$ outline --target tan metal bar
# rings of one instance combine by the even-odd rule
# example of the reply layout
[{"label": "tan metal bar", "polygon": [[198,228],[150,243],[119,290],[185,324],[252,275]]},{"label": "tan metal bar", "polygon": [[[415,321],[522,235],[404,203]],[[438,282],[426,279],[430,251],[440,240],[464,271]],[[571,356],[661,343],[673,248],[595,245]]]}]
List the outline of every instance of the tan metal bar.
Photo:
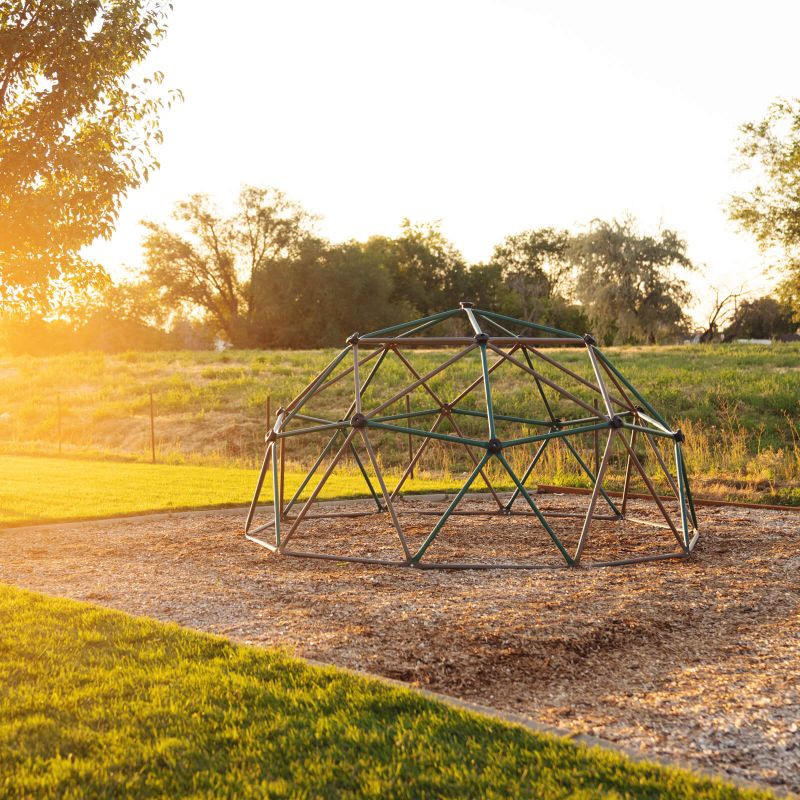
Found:
[{"label": "tan metal bar", "polygon": [[[429,438],[425,438],[396,485],[390,496],[394,500],[398,493],[429,443],[433,440]],[[444,414],[440,414],[435,421],[430,431],[435,432],[444,418]]]},{"label": "tan metal bar", "polygon": [[409,394],[423,383],[441,372],[476,348],[476,344],[473,341],[469,346],[457,353],[420,379],[416,381],[374,409],[365,414],[366,418],[371,418]]},{"label": "tan metal bar", "polygon": [[591,345],[587,344],[587,351],[603,401],[607,411],[609,418],[615,416],[615,411],[612,405],[610,397],[604,382],[602,378],[595,354]]},{"label": "tan metal bar", "polygon": [[489,347],[504,358],[540,380],[564,396],[586,409],[590,414],[594,414],[595,410],[591,405],[562,387],[550,380],[540,373],[524,364],[510,355],[505,353],[501,350],[490,343]]},{"label": "tan metal bar", "polygon": [[[532,353],[539,358],[569,375],[586,387],[599,394],[600,390],[598,386],[585,379],[577,373],[560,363],[540,352],[533,347],[525,347],[526,352]],[[623,406],[624,404],[617,398],[611,395],[611,399]]]},{"label": "tan metal bar", "polygon": [[603,479],[608,466],[612,445],[615,439],[617,433],[617,429],[610,429],[609,435],[604,452],[600,468],[597,474],[585,519],[573,560],[575,566],[579,565],[581,557],[587,538]]},{"label": "tan metal bar", "polygon": [[328,479],[355,435],[357,428],[351,428],[350,432],[346,436],[344,442],[338,451],[306,502],[301,509],[283,540],[279,549],[282,551],[287,543],[291,539],[324,485]]},{"label": "tan metal bar", "polygon": [[650,434],[644,434],[645,438],[653,451],[670,486],[677,500],[679,500],[679,493],[678,488],[670,473],[666,464],[655,442]]},{"label": "tan metal bar", "polygon": [[647,475],[634,451],[630,447],[624,436],[620,438],[631,457],[633,463],[646,485],[656,503],[679,544],[683,549],[684,543],[674,524],[670,518],[652,483]]},{"label": "tan metal bar", "polygon": [[[630,455],[629,453],[627,457],[622,496],[621,513],[625,517],[626,508],[629,495],[629,489],[632,463]],[[630,443],[631,449],[635,449],[635,442],[637,434],[635,430],[631,432],[631,441]]]},{"label": "tan metal bar", "polygon": [[366,430],[362,428],[359,431],[364,442],[383,495],[386,505],[403,548],[407,561],[411,561],[411,554],[409,549],[401,526],[390,497]]},{"label": "tan metal bar", "polygon": [[[421,379],[419,373],[401,352],[397,348],[393,348],[396,354],[415,378]],[[500,508],[504,507],[483,469],[480,472],[480,476],[493,496]],[[428,392],[434,401],[439,405],[440,409],[445,410],[445,404],[425,380],[422,385]],[[463,431],[460,428],[453,417],[449,410],[445,412],[448,420],[459,436],[464,437]],[[477,466],[478,460],[467,443],[462,444],[473,462],[473,466]]]}]

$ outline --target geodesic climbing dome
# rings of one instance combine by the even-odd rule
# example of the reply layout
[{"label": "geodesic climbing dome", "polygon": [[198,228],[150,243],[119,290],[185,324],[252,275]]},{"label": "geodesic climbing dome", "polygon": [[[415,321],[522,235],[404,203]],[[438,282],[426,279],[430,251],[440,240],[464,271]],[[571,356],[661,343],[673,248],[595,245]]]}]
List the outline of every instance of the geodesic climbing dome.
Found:
[{"label": "geodesic climbing dome", "polygon": [[[603,566],[689,556],[698,539],[697,521],[682,450],[683,434],[669,425],[600,349],[591,335],[580,335],[474,307],[466,302],[454,309],[366,334],[352,334],[345,347],[277,416],[267,435],[265,455],[244,530],[247,538],[276,553],[314,558],[430,568],[536,568],[557,563],[540,557],[545,546],[561,566]],[[576,498],[577,510],[548,510],[534,499],[537,467],[576,483],[589,484],[591,491]],[[414,494],[445,474],[453,487],[451,494],[414,500]],[[320,501],[351,488],[358,479],[368,500],[334,504]],[[285,477],[287,463],[293,476],[300,467],[306,476],[289,490]],[[258,506],[266,482],[271,483],[272,506]],[[612,555],[587,557],[595,540]],[[458,515],[472,515],[466,532],[459,532]],[[495,543],[501,539],[512,551],[500,553]]]}]

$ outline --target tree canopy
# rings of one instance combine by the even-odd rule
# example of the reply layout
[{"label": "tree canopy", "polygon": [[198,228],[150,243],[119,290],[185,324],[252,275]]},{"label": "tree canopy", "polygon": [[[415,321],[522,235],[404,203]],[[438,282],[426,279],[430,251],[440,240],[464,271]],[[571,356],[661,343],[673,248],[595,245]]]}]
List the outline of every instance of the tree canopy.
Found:
[{"label": "tree canopy", "polygon": [[253,334],[259,283],[265,281],[275,266],[308,251],[305,243],[312,237],[309,214],[278,190],[246,187],[240,192],[235,213],[226,217],[220,214],[206,195],[196,194],[177,205],[173,214],[173,226],[148,222],[143,223],[148,231],[143,244],[147,279],[159,291],[162,301],[170,307],[197,307],[210,316],[223,336],[235,346],[250,346],[256,344]]},{"label": "tree canopy", "polygon": [[596,336],[607,343],[639,342],[652,344],[682,335],[686,332],[688,324],[686,310],[690,300],[687,284],[678,274],[678,269],[689,270],[694,268],[687,254],[686,244],[673,230],[663,229],[655,236],[639,234],[631,217],[619,221],[606,222],[595,219],[588,231],[573,237],[569,249],[569,257],[575,268],[575,296],[583,306]]},{"label": "tree canopy", "polygon": [[753,234],[763,250],[779,251],[778,264],[784,279],[779,289],[782,299],[792,306],[796,315],[800,319],[800,98],[792,101],[780,100],[773,103],[762,121],[742,125],[739,150],[743,160],[742,169],[757,177],[749,192],[732,197],[729,206],[730,217],[745,230]]},{"label": "tree canopy", "polygon": [[170,4],[156,0],[7,0],[0,4],[0,302],[6,307],[31,302],[45,305],[54,285],[82,289],[103,282],[105,271],[79,255],[82,248],[97,238],[110,235],[124,194],[144,181],[157,165],[152,146],[161,139],[157,113],[174,95],[161,96],[156,89],[163,77],[159,72],[136,83],[129,76],[163,36]]},{"label": "tree canopy", "polygon": [[772,297],[766,296],[750,300],[744,300],[738,305],[729,325],[725,330],[723,336],[725,341],[730,341],[737,338],[754,339],[768,339],[778,336],[794,333],[797,325],[792,319],[792,313],[791,308]]}]

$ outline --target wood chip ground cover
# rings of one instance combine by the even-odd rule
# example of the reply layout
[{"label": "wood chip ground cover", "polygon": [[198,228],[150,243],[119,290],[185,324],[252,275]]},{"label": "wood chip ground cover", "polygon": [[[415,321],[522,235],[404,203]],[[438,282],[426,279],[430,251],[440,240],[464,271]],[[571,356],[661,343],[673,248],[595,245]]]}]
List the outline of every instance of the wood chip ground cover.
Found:
[{"label": "wood chip ground cover", "polygon": [[[702,538],[692,558],[602,569],[426,571],[278,557],[243,539],[241,515],[214,513],[0,532],[0,580],[43,592],[80,599],[224,635],[251,644],[285,647],[298,655],[416,683],[429,689],[533,717],[549,724],[606,738],[632,749],[800,793],[800,514],[749,509],[707,508],[701,511]],[[559,562],[548,537],[527,518],[501,519],[475,515],[458,517],[430,550],[430,559],[506,557],[520,554]],[[368,547],[399,555],[385,516],[313,521],[297,535],[296,547],[325,544],[331,552]],[[669,531],[601,523],[586,552],[587,560],[671,549]],[[575,497],[548,495],[536,499],[545,511],[568,513],[582,510]],[[402,518],[417,543],[435,517],[408,512]],[[579,531],[577,519],[562,517],[560,529],[571,542]],[[635,513],[654,519],[652,508],[640,503]],[[463,506],[467,511],[487,508],[484,499]]]}]

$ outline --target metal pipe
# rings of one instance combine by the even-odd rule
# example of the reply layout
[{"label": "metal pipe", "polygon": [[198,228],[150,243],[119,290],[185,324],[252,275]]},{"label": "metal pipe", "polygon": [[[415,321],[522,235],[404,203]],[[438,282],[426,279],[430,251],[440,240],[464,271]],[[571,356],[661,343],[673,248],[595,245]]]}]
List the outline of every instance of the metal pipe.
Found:
[{"label": "metal pipe", "polygon": [[490,457],[490,453],[486,451],[478,464],[462,487],[453,499],[446,510],[439,519],[430,533],[415,555],[411,558],[412,563],[418,563],[430,545],[435,539],[447,520],[466,493]]},{"label": "metal pipe", "polygon": [[395,512],[394,506],[387,490],[383,477],[368,436],[365,429],[359,429],[382,492],[385,503],[401,543],[406,559],[410,561],[411,555],[401,526]]},{"label": "metal pipe", "polygon": [[540,380],[561,394],[584,408],[591,413],[595,413],[593,407],[583,400],[547,378],[543,375],[535,370],[528,367],[517,359],[510,355],[505,353],[489,342],[489,347],[504,358]]},{"label": "metal pipe", "polygon": [[357,429],[352,427],[345,440],[315,488],[298,514],[288,532],[284,540],[283,547],[292,537],[322,488],[327,481],[352,439]]},{"label": "metal pipe", "polygon": [[609,429],[609,422],[603,422],[595,425],[591,425],[570,429],[561,429],[531,436],[508,440],[504,443],[504,447],[508,447],[532,443],[549,439],[566,437],[599,430]]},{"label": "metal pipe", "polygon": [[558,548],[568,565],[572,565],[572,560],[565,548],[543,515],[502,454],[502,452],[497,452],[496,456],[510,476],[540,522]]},{"label": "metal pipe", "polygon": [[611,449],[617,432],[616,429],[612,429],[609,435],[604,452],[600,468],[597,475],[583,526],[581,532],[573,560],[575,566],[579,565],[584,547],[587,539],[598,495],[602,487],[602,481],[608,466]]},{"label": "metal pipe", "polygon": [[638,458],[633,450],[632,450],[623,436],[621,440],[627,449],[633,463],[642,478],[670,528],[679,544],[683,547],[683,543],[674,525],[668,515],[652,483],[640,463]]},{"label": "metal pipe", "polygon": [[268,459],[270,458],[273,442],[271,441],[266,445],[265,453],[257,481],[255,491],[247,514],[244,531],[246,535],[250,528],[261,492],[268,467]]},{"label": "metal pipe", "polygon": [[[520,482],[524,485],[526,483],[536,464],[543,453],[545,448],[550,441],[549,439],[541,442],[541,443],[528,467],[526,469]],[[510,514],[513,504],[519,495],[519,488],[515,488],[511,497],[505,507]]]},{"label": "metal pipe", "polygon": [[[547,421],[526,418],[508,415],[494,413],[495,420],[515,422],[533,427],[550,427],[551,423]],[[486,414],[480,411],[468,409],[450,408],[451,413],[476,417],[485,418]]]},{"label": "metal pipe", "polygon": [[583,342],[583,337],[571,332],[566,331],[552,327],[542,325],[524,320],[520,320],[501,314],[480,309],[475,310],[482,316],[505,321],[517,325],[543,331],[561,337],[566,337],[572,340],[578,340]]},{"label": "metal pipe", "polygon": [[367,418],[373,417],[382,411],[407,395],[431,378],[438,374],[473,350],[477,346],[473,341],[469,346],[457,353],[421,378],[414,382],[409,386],[399,392],[376,408],[366,414]]},{"label": "metal pipe", "polygon": [[433,438],[457,444],[464,443],[475,447],[486,448],[487,442],[483,441],[465,438],[413,428],[380,423],[367,419],[367,426],[385,430],[389,430],[400,433]]}]

